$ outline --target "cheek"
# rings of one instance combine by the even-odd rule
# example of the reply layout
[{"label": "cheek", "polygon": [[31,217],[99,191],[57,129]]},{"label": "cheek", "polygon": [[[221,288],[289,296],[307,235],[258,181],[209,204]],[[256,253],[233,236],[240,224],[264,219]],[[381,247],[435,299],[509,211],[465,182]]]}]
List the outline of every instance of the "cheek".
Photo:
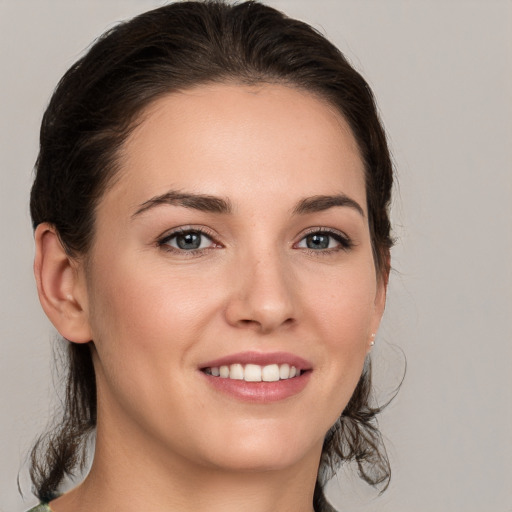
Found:
[{"label": "cheek", "polygon": [[100,363],[104,368],[105,378],[121,392],[126,389],[133,394],[133,387],[138,386],[149,395],[155,383],[160,387],[166,382],[175,387],[178,373],[191,363],[189,355],[201,338],[201,334],[212,320],[219,299],[215,294],[216,287],[203,275],[197,274],[177,277],[165,264],[152,261],[150,265],[144,258],[124,258],[120,255],[115,266],[96,264],[95,274],[91,276],[92,292],[90,298],[91,309],[90,322]]},{"label": "cheek", "polygon": [[329,375],[329,386],[323,386],[326,391],[325,402],[330,411],[330,423],[328,427],[332,425],[347,404],[360,378],[369,346],[371,331],[371,326],[376,313],[375,303],[376,283],[372,273],[367,271],[359,272],[354,271],[351,275],[340,277],[338,281],[331,284],[324,294],[319,297],[315,304],[316,317],[318,321],[316,325],[316,331],[322,339],[328,354],[319,370],[318,375]]},{"label": "cheek", "polygon": [[112,342],[123,343],[123,338],[134,338],[136,343],[148,346],[154,344],[156,336],[166,338],[181,332],[177,327],[183,323],[188,323],[191,329],[194,325],[189,322],[191,318],[197,318],[203,305],[198,301],[197,287],[187,279],[174,279],[170,271],[157,265],[134,259],[119,260],[114,267],[108,266],[96,265],[95,275],[91,277],[91,323],[100,343],[106,335]]},{"label": "cheek", "polygon": [[377,287],[373,267],[369,265],[362,265],[361,268],[353,268],[330,279],[325,279],[323,292],[318,294],[315,300],[312,304],[315,310],[315,315],[318,320],[318,328],[325,333],[326,341],[331,345],[333,350],[346,351],[355,351],[359,348],[366,347],[369,340],[371,326],[376,312],[375,300]]},{"label": "cheek", "polygon": [[203,319],[197,299],[197,294],[192,293],[189,286],[181,282],[163,281],[163,276],[159,269],[141,272],[135,262],[120,262],[113,268],[103,270],[98,265],[93,280],[95,284],[90,298],[91,306],[90,318],[97,355],[95,363],[98,380],[98,392],[109,410],[120,412],[145,423],[148,428],[158,424],[157,418],[162,414],[162,406],[169,410],[179,411],[190,392],[181,379],[189,351],[193,348],[198,330]]}]

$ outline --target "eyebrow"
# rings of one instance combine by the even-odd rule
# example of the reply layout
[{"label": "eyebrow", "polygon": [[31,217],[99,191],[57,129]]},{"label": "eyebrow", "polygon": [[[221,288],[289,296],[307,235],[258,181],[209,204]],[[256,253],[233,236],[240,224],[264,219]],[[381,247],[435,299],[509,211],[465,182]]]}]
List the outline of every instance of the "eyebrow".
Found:
[{"label": "eyebrow", "polygon": [[[220,197],[202,194],[186,193],[172,190],[160,195],[156,196],[142,203],[132,216],[133,218],[152,208],[162,205],[174,205],[206,212],[221,214],[231,214],[233,209],[229,200]],[[360,205],[356,201],[344,194],[340,193],[335,195],[320,195],[306,198],[299,201],[293,210],[293,215],[301,215],[324,211],[334,207],[348,207],[353,209],[358,212],[361,216],[365,216],[364,211]]]},{"label": "eyebrow", "polygon": [[227,200],[219,197],[201,194],[184,193],[177,191],[170,191],[164,194],[156,196],[142,203],[132,216],[133,218],[154,207],[161,205],[174,205],[198,210],[206,212],[224,214],[228,214],[232,212],[231,203]]},{"label": "eyebrow", "polygon": [[335,195],[319,195],[303,199],[297,204],[293,212],[295,214],[306,214],[324,211],[333,207],[348,207],[353,209],[359,213],[363,217],[365,217],[363,208],[355,200],[342,193]]}]

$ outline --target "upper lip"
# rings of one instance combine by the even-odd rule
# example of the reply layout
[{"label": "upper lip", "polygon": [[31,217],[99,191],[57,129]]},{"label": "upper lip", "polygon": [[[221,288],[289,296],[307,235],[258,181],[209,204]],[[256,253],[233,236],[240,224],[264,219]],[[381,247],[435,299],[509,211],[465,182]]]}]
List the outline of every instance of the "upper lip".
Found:
[{"label": "upper lip", "polygon": [[311,369],[312,365],[310,362],[296,355],[285,352],[274,352],[264,353],[253,351],[247,351],[249,352],[244,352],[232,354],[210,361],[200,365],[200,369],[224,366],[227,366],[238,363],[243,365],[248,364],[254,364],[263,366],[273,364],[288,364],[295,367],[300,370],[306,370]]}]

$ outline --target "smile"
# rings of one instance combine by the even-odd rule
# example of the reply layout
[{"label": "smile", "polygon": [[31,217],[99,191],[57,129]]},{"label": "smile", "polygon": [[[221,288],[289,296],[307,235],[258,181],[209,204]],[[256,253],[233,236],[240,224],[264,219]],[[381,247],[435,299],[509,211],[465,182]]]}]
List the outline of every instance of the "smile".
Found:
[{"label": "smile", "polygon": [[243,380],[246,382],[275,382],[294,378],[300,376],[301,370],[287,363],[281,364],[269,364],[264,366],[255,364],[249,364],[243,365],[239,363],[235,363],[230,365],[224,365],[220,366],[208,367],[203,370],[206,374],[211,376],[234,380]]},{"label": "smile", "polygon": [[253,351],[248,351],[222,357],[214,360],[206,361],[199,365],[198,369],[208,385],[223,395],[243,401],[262,404],[274,402],[290,398],[301,393],[307,385],[313,372],[313,365],[308,361],[294,354],[287,352],[278,352],[264,353]]}]

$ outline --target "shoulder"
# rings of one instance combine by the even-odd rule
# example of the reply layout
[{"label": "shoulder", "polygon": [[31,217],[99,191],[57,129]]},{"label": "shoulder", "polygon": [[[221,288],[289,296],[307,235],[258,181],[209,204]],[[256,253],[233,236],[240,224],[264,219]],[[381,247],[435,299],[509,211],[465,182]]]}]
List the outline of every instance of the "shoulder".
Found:
[{"label": "shoulder", "polygon": [[51,512],[51,510],[49,506],[46,504],[42,503],[34,507],[27,511],[28,512]]}]

